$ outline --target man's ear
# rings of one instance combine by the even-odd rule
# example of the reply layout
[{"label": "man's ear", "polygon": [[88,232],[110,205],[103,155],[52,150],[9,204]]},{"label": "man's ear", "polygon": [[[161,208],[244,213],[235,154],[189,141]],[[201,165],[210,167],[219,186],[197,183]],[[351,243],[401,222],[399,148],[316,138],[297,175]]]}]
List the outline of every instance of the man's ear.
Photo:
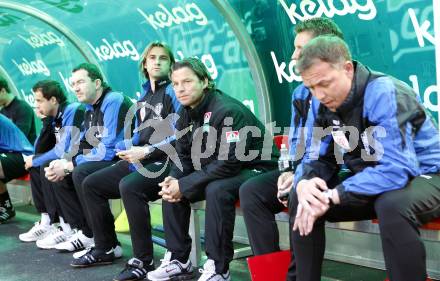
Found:
[{"label": "man's ear", "polygon": [[57,99],[53,96],[48,100],[53,104],[57,104],[58,103]]},{"label": "man's ear", "polygon": [[352,61],[348,61],[344,62],[344,63],[343,67],[346,72],[348,76],[348,77],[353,78],[354,74],[354,65]]},{"label": "man's ear", "polygon": [[207,78],[205,78],[203,82],[203,89],[206,89],[208,86],[209,82]]},{"label": "man's ear", "polygon": [[96,79],[95,82],[96,89],[100,88],[102,86],[102,82],[101,79]]}]

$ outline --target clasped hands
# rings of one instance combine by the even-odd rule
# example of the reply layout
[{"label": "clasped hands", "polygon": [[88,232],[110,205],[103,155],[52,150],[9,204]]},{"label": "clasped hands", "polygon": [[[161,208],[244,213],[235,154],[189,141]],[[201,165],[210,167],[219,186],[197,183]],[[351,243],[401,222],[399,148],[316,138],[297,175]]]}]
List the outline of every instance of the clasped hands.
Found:
[{"label": "clasped hands", "polygon": [[162,198],[164,200],[171,203],[179,202],[180,201],[182,197],[182,193],[180,192],[178,180],[176,178],[169,176],[168,176],[158,185],[162,188],[159,194]]}]

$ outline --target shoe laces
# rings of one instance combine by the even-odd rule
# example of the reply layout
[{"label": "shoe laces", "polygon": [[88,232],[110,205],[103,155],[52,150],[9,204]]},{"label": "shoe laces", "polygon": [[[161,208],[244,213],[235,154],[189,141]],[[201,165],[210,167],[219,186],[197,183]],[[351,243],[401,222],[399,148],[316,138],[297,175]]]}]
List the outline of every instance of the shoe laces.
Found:
[{"label": "shoe laces", "polygon": [[161,261],[161,265],[158,267],[163,268],[164,268],[171,264],[171,255],[172,253],[167,251],[164,256],[164,258],[159,261]]},{"label": "shoe laces", "polygon": [[199,272],[205,275],[213,275],[217,274],[215,270],[215,265],[214,260],[210,259],[208,259],[205,263],[202,270],[200,267]]},{"label": "shoe laces", "polygon": [[40,222],[35,222],[33,227],[29,230],[29,233],[34,232],[40,227]]},{"label": "shoe laces", "polygon": [[69,239],[68,242],[71,242],[76,240],[80,240],[80,238],[83,234],[82,235],[82,230],[73,229],[72,232],[72,234]]}]

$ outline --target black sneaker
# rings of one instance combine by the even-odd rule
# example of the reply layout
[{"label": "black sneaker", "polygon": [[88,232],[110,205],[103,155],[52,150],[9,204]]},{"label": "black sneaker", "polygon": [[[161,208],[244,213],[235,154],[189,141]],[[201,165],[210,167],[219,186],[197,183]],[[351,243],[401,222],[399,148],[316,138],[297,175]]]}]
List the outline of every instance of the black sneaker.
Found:
[{"label": "black sneaker", "polygon": [[110,251],[106,252],[92,247],[88,252],[79,258],[72,261],[70,265],[73,267],[83,268],[98,265],[105,265],[112,264],[115,258],[113,247]]},{"label": "black sneaker", "polygon": [[14,208],[10,208],[0,207],[0,224],[2,224],[6,222],[14,217],[15,217],[15,212]]},{"label": "black sneaker", "polygon": [[154,270],[153,260],[149,265],[144,266],[143,262],[140,260],[136,258],[131,258],[127,263],[125,269],[121,271],[118,275],[118,276],[113,279],[115,281],[129,281],[142,280],[146,278],[148,272]]}]

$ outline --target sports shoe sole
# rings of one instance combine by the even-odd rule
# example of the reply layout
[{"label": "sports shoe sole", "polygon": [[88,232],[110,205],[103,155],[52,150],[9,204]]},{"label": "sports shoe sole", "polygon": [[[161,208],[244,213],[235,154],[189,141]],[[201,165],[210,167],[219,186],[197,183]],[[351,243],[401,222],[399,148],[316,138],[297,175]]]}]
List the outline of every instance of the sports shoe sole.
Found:
[{"label": "sports shoe sole", "polygon": [[[176,281],[191,280],[195,278],[195,271],[192,271],[194,272],[181,274],[168,278],[170,279],[154,279],[152,280],[165,281]],[[148,279],[148,275],[147,274],[146,280],[150,280],[152,279]]]},{"label": "sports shoe sole", "polygon": [[83,268],[97,266],[104,265],[108,265],[113,264],[113,261],[109,261],[107,262],[98,262],[90,264],[84,265],[79,265],[71,264],[69,265],[73,267],[74,268]]}]

